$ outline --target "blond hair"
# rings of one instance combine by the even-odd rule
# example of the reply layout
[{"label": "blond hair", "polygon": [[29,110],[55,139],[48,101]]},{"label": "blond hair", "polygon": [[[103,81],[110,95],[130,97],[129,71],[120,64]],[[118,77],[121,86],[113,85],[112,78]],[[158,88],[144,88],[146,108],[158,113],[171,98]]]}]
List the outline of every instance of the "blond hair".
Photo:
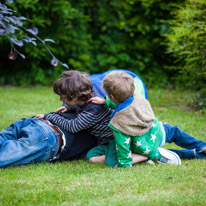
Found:
[{"label": "blond hair", "polygon": [[103,83],[102,85],[106,92],[107,92],[108,96],[113,96],[115,100],[119,102],[120,103],[124,102],[128,97],[133,96],[134,92],[134,81],[132,76],[125,72],[121,71],[114,71],[110,73],[103,79]]}]

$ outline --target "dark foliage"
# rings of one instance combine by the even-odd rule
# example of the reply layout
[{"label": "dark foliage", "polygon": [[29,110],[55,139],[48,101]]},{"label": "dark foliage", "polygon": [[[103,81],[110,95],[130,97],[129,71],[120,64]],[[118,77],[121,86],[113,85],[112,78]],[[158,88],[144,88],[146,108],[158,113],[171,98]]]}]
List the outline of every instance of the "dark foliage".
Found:
[{"label": "dark foliage", "polygon": [[[39,33],[43,38],[55,39],[58,48],[53,44],[49,45],[51,50],[55,55],[61,56],[72,69],[77,69],[93,73],[98,73],[106,71],[110,69],[119,68],[128,69],[140,75],[148,86],[155,85],[167,85],[174,74],[173,70],[168,70],[167,67],[173,64],[172,59],[168,54],[165,54],[165,46],[161,44],[165,38],[161,35],[168,32],[168,23],[161,21],[170,18],[170,11],[173,3],[182,2],[177,0],[164,1],[154,0],[105,0],[99,1],[69,0],[56,0],[52,1],[46,0],[42,1],[38,0],[16,0],[13,5],[12,9],[16,11],[20,16],[24,16],[31,19],[28,25],[38,25]],[[46,49],[40,45],[36,47],[29,45],[20,48],[20,52],[27,56],[27,61],[22,61],[20,58],[13,63],[13,61],[9,61],[1,55],[0,69],[1,71],[0,84],[51,84],[59,75],[65,69],[61,67],[55,68],[50,67]],[[8,53],[8,44],[2,39],[0,42],[0,52],[4,54]],[[52,61],[53,65],[57,62]]]},{"label": "dark foliage", "polygon": [[206,26],[205,22],[206,18],[206,0],[186,0],[182,5],[176,5],[175,9],[172,11],[172,15],[175,17],[167,22],[170,24],[170,33],[166,35],[167,40],[166,43],[168,47],[168,52],[172,54],[177,60],[175,66],[171,67],[171,69],[178,74],[179,81],[187,88],[199,91],[198,95],[194,95],[193,106],[199,109],[206,110],[206,88],[205,84],[206,80],[206,43],[205,39],[206,35]]},{"label": "dark foliage", "polygon": [[[35,46],[37,45],[36,40],[37,39],[44,45],[52,57],[52,59],[51,63],[53,66],[57,66],[59,62],[68,69],[68,66],[59,61],[53,54],[48,47],[47,48],[46,42],[50,42],[54,43],[56,42],[51,39],[46,39],[42,40],[41,38],[37,36],[38,34],[38,29],[35,27],[28,28],[24,27],[23,21],[31,21],[23,16],[18,17],[15,15],[16,11],[9,8],[4,4],[0,2],[0,36],[5,36],[9,39],[11,46],[11,50],[9,56],[8,54],[8,58],[11,60],[15,60],[19,54],[23,59],[27,58],[16,49],[15,45],[20,46],[18,47],[23,47],[24,43],[23,42],[31,43]],[[22,36],[21,40],[17,39],[15,36],[17,36],[17,31],[20,31],[23,37]],[[24,33],[22,32],[27,32],[27,34],[32,34],[35,38],[30,37]],[[13,3],[13,0],[6,0],[6,2]]]}]

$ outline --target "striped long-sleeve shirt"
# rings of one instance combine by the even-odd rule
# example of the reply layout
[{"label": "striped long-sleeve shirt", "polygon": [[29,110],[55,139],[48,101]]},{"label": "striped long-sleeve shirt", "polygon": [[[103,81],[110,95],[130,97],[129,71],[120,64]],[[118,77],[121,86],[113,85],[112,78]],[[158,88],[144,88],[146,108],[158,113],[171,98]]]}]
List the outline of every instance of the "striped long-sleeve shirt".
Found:
[{"label": "striped long-sleeve shirt", "polygon": [[91,103],[87,103],[82,106],[73,108],[72,111],[73,112],[77,113],[77,117],[73,119],[68,119],[66,118],[62,115],[58,113],[54,113],[46,114],[44,117],[44,119],[48,120],[58,126],[71,133],[76,133],[83,130],[88,129],[89,133],[96,137],[97,139],[98,144],[102,144],[106,143],[111,139],[113,138],[113,134],[112,130],[108,127],[108,124],[111,118],[110,116],[113,111],[113,110],[109,108],[105,108],[104,106]]}]

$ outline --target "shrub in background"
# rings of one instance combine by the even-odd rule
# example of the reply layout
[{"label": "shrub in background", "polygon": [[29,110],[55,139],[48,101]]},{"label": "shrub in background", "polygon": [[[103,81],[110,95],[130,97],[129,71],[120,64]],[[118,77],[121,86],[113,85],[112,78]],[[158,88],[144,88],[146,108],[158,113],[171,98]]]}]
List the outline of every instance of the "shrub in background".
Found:
[{"label": "shrub in background", "polygon": [[[41,42],[44,45],[48,52],[52,57],[51,63],[53,66],[57,66],[59,62],[60,64],[68,69],[68,66],[57,59],[50,50],[47,45],[47,42],[50,42],[55,43],[55,41],[51,39],[44,39],[42,40],[38,35],[38,28],[36,27],[26,28],[23,23],[23,21],[29,21],[29,19],[28,19],[23,16],[18,17],[15,15],[16,11],[9,8],[4,4],[0,2],[0,36],[4,36],[7,37],[10,42],[11,46],[11,50],[9,56],[8,54],[8,58],[11,60],[15,60],[18,56],[18,55],[22,57],[24,59],[26,58],[25,55],[20,53],[16,47],[17,46],[22,47],[24,44],[24,42],[30,43],[34,45],[35,46],[37,45],[36,40]],[[6,0],[6,2],[13,3],[13,0]],[[16,36],[22,36],[20,39],[15,37]],[[26,35],[25,32],[29,33],[31,35]],[[32,35],[34,37],[29,37]],[[19,31],[18,35],[17,31]]]},{"label": "shrub in background", "polygon": [[206,94],[205,90],[206,74],[206,23],[205,25],[206,17],[206,0],[186,0],[183,4],[179,4],[176,8],[172,13],[174,15],[174,19],[169,20],[168,22],[170,25],[170,33],[166,35],[167,42],[166,43],[168,47],[168,52],[173,54],[177,60],[176,65],[171,68],[179,74],[178,78],[181,80],[185,87],[198,90],[200,92],[193,97],[195,98],[193,101],[194,107],[199,108],[205,109],[206,103]]},{"label": "shrub in background", "polygon": [[125,1],[118,0],[90,1],[85,2],[80,0],[78,1],[72,1],[73,7],[77,9],[81,7],[82,11],[90,17],[90,20],[88,26],[90,32],[92,43],[91,41],[89,52],[90,50],[91,67],[86,69],[93,73],[105,71],[109,69],[120,68],[129,69],[140,75],[148,86],[156,84],[161,85],[167,85],[171,75],[170,70],[165,69],[165,66],[172,64],[171,59],[165,52],[165,47],[161,43],[163,40],[162,34],[168,31],[168,24],[160,20],[170,18],[169,12],[171,8],[172,3],[180,1],[171,0],[168,2],[153,0],[123,0]]},{"label": "shrub in background", "polygon": [[200,110],[202,113],[206,114],[206,88],[202,88],[200,91],[193,95],[193,99],[191,101],[191,107],[196,110]]},{"label": "shrub in background", "polygon": [[[79,69],[91,73],[99,73],[110,69],[119,68],[128,69],[140,75],[148,86],[156,84],[158,85],[166,85],[173,73],[165,68],[172,63],[172,59],[165,52],[165,46],[160,43],[165,39],[161,36],[168,31],[168,23],[160,21],[171,18],[169,13],[172,3],[182,2],[178,0],[171,0],[166,2],[157,0],[107,0],[95,1],[73,0],[56,0],[52,1],[46,0],[42,1],[38,0],[15,0],[13,9],[19,14],[31,19],[30,25],[38,25],[39,31],[39,35],[43,38],[52,38],[57,44],[49,45],[53,54],[64,61],[73,69]],[[46,49],[42,46],[34,47],[27,45],[19,51],[27,55],[27,61],[18,60],[14,62],[9,62],[5,56],[1,56],[0,69],[1,73],[0,80],[0,84],[51,84],[64,69],[62,66],[54,68],[50,66]],[[0,53],[8,53],[8,45],[2,38],[0,41]]]},{"label": "shrub in background", "polygon": [[[7,60],[7,53],[9,53],[9,43],[6,38],[2,38],[0,44],[1,42],[1,53],[6,55],[1,55],[1,59],[2,63],[0,66],[1,71],[0,82],[2,84],[15,84],[19,85],[38,84],[51,84],[64,69],[60,67],[54,69],[50,64],[50,57],[48,53],[47,49],[44,44],[39,44],[37,48],[32,45],[27,45],[24,47],[18,49],[19,53],[24,53],[27,57],[27,61],[23,61],[21,58],[15,61],[11,61]],[[54,44],[50,43],[49,47],[50,47],[53,54],[54,52],[56,57],[61,55],[65,56],[65,52],[63,52],[64,47],[60,47],[65,44],[65,40],[67,24],[69,25],[69,21],[72,17],[73,12],[75,17],[75,11],[72,11],[71,7],[69,2],[65,1],[55,1],[51,2],[47,1],[44,2],[27,0],[17,0],[11,6],[13,10],[17,11],[16,13],[20,16],[24,15],[28,19],[32,20],[29,22],[25,22],[26,27],[31,27],[34,25],[39,25],[39,35],[45,40],[43,41],[52,42],[51,38],[56,40],[58,46]],[[53,55],[53,58],[52,64],[55,64],[56,59]],[[25,29],[26,34],[24,33],[23,35],[27,35],[29,31]],[[17,35],[22,37],[22,33]]]}]

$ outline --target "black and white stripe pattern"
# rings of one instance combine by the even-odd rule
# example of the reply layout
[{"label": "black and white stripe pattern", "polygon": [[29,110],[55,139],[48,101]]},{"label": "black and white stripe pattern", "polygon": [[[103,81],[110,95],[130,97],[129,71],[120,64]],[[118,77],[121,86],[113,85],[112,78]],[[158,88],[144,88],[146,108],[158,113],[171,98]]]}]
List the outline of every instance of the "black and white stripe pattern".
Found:
[{"label": "black and white stripe pattern", "polygon": [[64,117],[57,113],[51,113],[46,115],[45,118],[53,123],[58,126],[71,133],[76,133],[86,129],[94,136],[98,139],[97,140],[98,144],[103,144],[107,142],[112,138],[113,138],[113,134],[112,130],[108,127],[108,124],[110,120],[110,116],[113,111],[112,109],[108,108],[101,107],[101,110],[97,111],[88,110],[84,110],[78,114],[76,118],[71,120]]}]

